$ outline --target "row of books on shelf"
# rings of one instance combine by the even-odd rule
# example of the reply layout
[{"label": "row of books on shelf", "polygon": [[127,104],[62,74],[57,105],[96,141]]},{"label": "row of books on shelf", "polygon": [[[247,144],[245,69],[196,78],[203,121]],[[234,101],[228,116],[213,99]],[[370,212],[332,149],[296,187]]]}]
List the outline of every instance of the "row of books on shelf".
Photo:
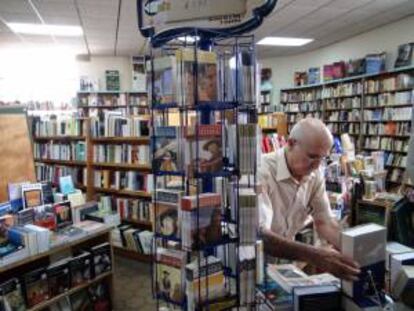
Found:
[{"label": "row of books on shelf", "polygon": [[84,120],[76,118],[59,118],[53,117],[45,119],[38,117],[33,117],[32,126],[32,132],[35,137],[54,136],[84,136]]},{"label": "row of books on shelf", "polygon": [[365,93],[372,93],[383,92],[403,90],[409,88],[414,88],[414,75],[406,73],[401,73],[397,75],[392,77],[377,79],[370,79],[366,80],[364,85]]},{"label": "row of books on shelf", "polygon": [[[239,170],[243,173],[251,172],[254,168],[253,160],[254,161],[258,146],[255,141],[259,132],[258,128],[256,124],[246,124],[232,125],[224,127],[218,123],[211,125],[199,125],[196,133],[196,127],[155,127],[153,141],[154,147],[153,168],[155,172],[159,171],[168,172],[181,172],[185,171],[192,175],[197,172],[202,173],[217,173],[222,172],[225,167],[224,160],[226,157],[228,165],[235,165],[237,158],[239,161]],[[240,148],[237,150],[236,140],[237,134],[240,142]]]},{"label": "row of books on shelf", "polygon": [[93,162],[101,162],[123,164],[133,164],[146,165],[150,163],[150,147],[147,145],[142,145],[120,144],[115,145],[107,144],[97,145],[93,145]]},{"label": "row of books on shelf", "polygon": [[120,216],[121,220],[144,222],[151,222],[153,219],[152,206],[149,200],[132,199],[120,198],[115,198],[115,203],[114,201],[115,208],[111,208],[111,210],[116,210]]},{"label": "row of books on shelf", "polygon": [[287,117],[287,121],[290,123],[296,123],[302,119],[307,117],[311,117],[319,119],[322,119],[322,112],[311,112],[307,113],[300,113],[293,115],[288,115]]},{"label": "row of books on shelf", "polygon": [[364,108],[387,107],[385,106],[391,107],[395,106],[408,105],[412,104],[413,100],[412,99],[413,96],[411,91],[404,91],[406,92],[388,93],[383,93],[376,95],[368,95],[364,97]]},{"label": "row of books on shelf", "polygon": [[100,106],[104,107],[117,106],[127,106],[127,105],[131,106],[136,105],[143,106],[147,105],[147,99],[145,94],[139,93],[119,93],[115,94],[111,93],[106,94],[97,92],[98,93],[84,94],[78,94],[78,104],[80,107],[87,106]]},{"label": "row of books on shelf", "polygon": [[370,121],[411,121],[412,107],[398,108],[387,108],[389,107],[382,109],[368,110],[364,110],[363,115],[364,120],[369,122]]},{"label": "row of books on shelf", "polygon": [[[368,54],[363,58],[359,58],[347,61],[349,62],[341,61],[335,62],[331,64],[327,64],[323,66],[323,81],[326,82],[339,79],[366,74],[376,74],[385,71],[385,62],[387,57],[387,53],[383,52],[382,53]],[[294,85],[296,86],[311,85],[320,83],[321,78],[320,67],[312,67],[306,72],[295,72],[294,77]],[[407,43],[405,44],[401,44],[398,48],[398,54],[394,64],[395,68],[406,66],[410,66],[412,63],[412,55],[413,43]]]},{"label": "row of books on shelf", "polygon": [[324,87],[322,90],[322,95],[321,95],[323,99],[342,97],[349,96],[358,96],[362,94],[363,92],[362,82],[358,81],[356,82],[351,82],[340,84],[337,85]]},{"label": "row of books on shelf", "polygon": [[138,116],[128,117],[118,111],[104,111],[103,116],[95,117],[91,118],[91,135],[94,137],[134,137],[149,136],[149,116]]},{"label": "row of books on shelf", "polygon": [[316,101],[321,99],[322,97],[322,93],[321,89],[309,89],[311,90],[306,89],[308,90],[303,90],[299,91],[295,90],[289,91],[282,91],[281,96],[281,101],[285,103],[293,102],[312,101]]},{"label": "row of books on shelf", "polygon": [[286,118],[284,114],[280,112],[274,112],[276,113],[263,114],[259,115],[258,118],[258,122],[257,122],[260,128],[270,128],[268,127],[276,128],[280,126],[283,126],[286,121]]},{"label": "row of books on shelf", "polygon": [[284,111],[288,113],[293,112],[308,112],[317,111],[321,109],[321,103],[317,102],[318,101],[313,101],[313,102],[289,103],[285,105]]},{"label": "row of books on shelf", "polygon": [[71,176],[73,181],[78,184],[86,186],[87,176],[87,169],[83,167],[73,167],[69,166],[53,165],[35,162],[35,171],[37,180],[47,180],[56,186],[59,182],[60,177],[67,176]]},{"label": "row of books on shelf", "polygon": [[115,228],[111,232],[112,244],[117,247],[123,248],[131,251],[146,255],[153,255],[153,232],[151,231],[134,228],[132,225],[126,224],[122,224]]},{"label": "row of books on shelf", "polygon": [[78,252],[69,257],[53,262],[48,266],[43,267],[27,272],[18,278],[13,278],[1,284],[0,285],[0,291],[3,297],[1,302],[10,308],[5,310],[26,310],[59,295],[63,294],[72,288],[75,288],[87,283],[105,273],[112,272],[112,267],[111,248],[109,243],[103,243]]},{"label": "row of books on shelf", "polygon": [[276,133],[271,133],[273,134],[265,134],[262,136],[261,149],[262,153],[268,153],[276,151],[281,148],[285,146],[286,144],[285,138],[283,136]]},{"label": "row of books on shelf", "polygon": [[386,161],[386,165],[389,166],[405,168],[407,164],[407,156],[405,155],[390,153],[387,154],[385,161]]},{"label": "row of books on shelf", "polygon": [[339,135],[343,133],[348,133],[354,135],[359,135],[360,133],[360,124],[358,123],[332,123],[326,122],[326,124],[331,133],[335,135]]},{"label": "row of books on shelf", "polygon": [[143,174],[139,172],[135,171],[125,171],[103,170],[94,170],[94,187],[117,190],[137,191],[152,192],[154,188],[153,185],[153,176],[150,174]]},{"label": "row of books on shelf", "polygon": [[326,111],[340,109],[347,110],[356,109],[360,109],[361,105],[361,98],[359,97],[354,97],[350,98],[332,98],[324,100],[324,106]]},{"label": "row of books on shelf", "polygon": [[365,148],[374,149],[378,149],[386,151],[407,152],[408,150],[408,141],[406,140],[397,139],[390,137],[366,137],[364,140],[364,144]]},{"label": "row of books on shelf", "polygon": [[402,136],[406,135],[409,136],[411,132],[411,122],[400,122],[396,123],[391,121],[392,122],[384,123],[364,123],[363,126],[363,132],[364,134],[375,135],[379,135]]},{"label": "row of books on shelf", "polygon": [[41,143],[35,142],[33,145],[33,153],[35,158],[40,159],[53,159],[57,160],[78,161],[86,161],[86,142],[56,143],[52,141],[47,143]]},{"label": "row of books on shelf", "polygon": [[[255,102],[254,98],[255,94],[254,89],[254,66],[251,53],[247,51],[241,51],[235,55],[231,60],[226,58],[222,60],[221,55],[211,52],[186,48],[182,48],[176,50],[174,55],[169,56],[157,57],[148,65],[150,74],[146,77],[154,84],[148,97],[154,99],[153,105],[176,104],[180,106],[191,107],[196,106],[194,93],[197,91],[197,97],[199,102],[214,102],[222,99],[220,94],[226,94],[226,101],[239,101],[250,104]],[[220,77],[219,72],[223,74],[228,82],[225,84],[219,83]],[[239,68],[243,70],[243,74],[237,74]],[[197,71],[194,71],[194,66],[197,66]],[[243,92],[237,92],[237,90],[243,90]]]},{"label": "row of books on shelf", "polygon": [[327,112],[325,115],[325,121],[328,122],[342,121],[347,122],[358,122],[361,120],[360,111],[358,110],[354,110],[350,111],[339,111]]}]

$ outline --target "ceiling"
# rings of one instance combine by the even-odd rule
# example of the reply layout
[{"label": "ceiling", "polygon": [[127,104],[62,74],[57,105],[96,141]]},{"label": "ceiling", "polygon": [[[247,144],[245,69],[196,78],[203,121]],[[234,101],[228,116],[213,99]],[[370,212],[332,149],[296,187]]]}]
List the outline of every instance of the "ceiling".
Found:
[{"label": "ceiling", "polygon": [[[44,45],[57,44],[71,47],[77,54],[84,54],[114,56],[127,56],[141,54],[144,50],[145,40],[138,34],[136,16],[136,0],[0,0],[0,49],[11,46]],[[255,33],[257,40],[268,35],[304,37],[314,38],[315,41],[303,47],[290,48],[286,47],[258,47],[259,56],[266,57],[290,55],[312,50],[319,48],[414,14],[414,0],[279,0],[276,10],[267,18],[263,24]],[[83,26],[85,36],[74,38],[27,35],[19,35],[14,33],[6,26],[6,22],[44,23],[49,24],[78,25]]]}]

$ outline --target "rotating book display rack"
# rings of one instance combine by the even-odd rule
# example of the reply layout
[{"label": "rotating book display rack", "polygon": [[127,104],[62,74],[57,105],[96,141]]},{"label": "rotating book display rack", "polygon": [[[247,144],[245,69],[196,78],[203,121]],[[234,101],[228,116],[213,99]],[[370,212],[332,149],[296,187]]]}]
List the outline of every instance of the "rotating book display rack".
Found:
[{"label": "rotating book display rack", "polygon": [[[149,67],[152,131],[152,164],[155,190],[153,195],[154,221],[154,239],[153,290],[159,304],[175,305],[187,310],[236,307],[254,304],[255,290],[256,198],[255,192],[258,140],[256,94],[254,41],[252,36],[214,39],[209,50],[202,50],[198,43],[172,43],[163,48],[151,50]],[[171,114],[178,116],[179,125],[171,125]],[[197,30],[192,30],[191,35],[197,35]]]}]

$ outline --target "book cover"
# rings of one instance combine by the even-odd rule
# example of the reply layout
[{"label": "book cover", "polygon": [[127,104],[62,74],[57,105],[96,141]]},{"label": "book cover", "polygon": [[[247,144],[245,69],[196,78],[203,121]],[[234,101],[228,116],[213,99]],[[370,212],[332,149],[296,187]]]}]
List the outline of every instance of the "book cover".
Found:
[{"label": "book cover", "polygon": [[[175,103],[176,99],[176,81],[177,77],[176,66],[176,58],[173,56],[166,56],[153,59],[153,70],[149,70],[149,73],[153,73],[153,83],[152,83],[150,74],[147,76],[151,84],[153,84],[153,88],[150,88],[150,92],[153,89],[154,93],[151,98],[155,100],[151,105]],[[151,67],[151,62],[148,62],[149,67]]]},{"label": "book cover", "polygon": [[[209,102],[218,100],[217,81],[217,55],[213,52],[198,50],[195,53],[194,49],[188,48],[186,49],[180,49],[176,51],[176,57],[178,64],[178,97],[179,104],[185,106],[193,106],[196,104],[202,104],[202,102]],[[197,92],[197,99],[200,103],[195,103],[195,92]],[[195,72],[194,67],[196,58],[197,60],[196,65],[197,69]]]},{"label": "book cover", "polygon": [[22,185],[22,190],[23,208],[25,209],[43,205],[43,199],[42,186],[39,182],[35,184],[28,184]]},{"label": "book cover", "polygon": [[385,69],[385,65],[386,53],[384,52],[385,53],[376,54],[372,54],[366,55],[365,59],[366,73],[369,74],[374,74],[379,73]]},{"label": "book cover", "polygon": [[206,193],[204,194],[200,194],[198,200],[196,196],[184,196],[181,201],[181,213],[182,217],[181,226],[181,236],[183,247],[186,249],[196,249],[219,242],[222,238],[221,217],[221,195],[217,193]]},{"label": "book cover", "polygon": [[409,66],[412,64],[413,50],[414,43],[405,43],[407,44],[403,44],[398,47],[398,53],[394,66],[396,68],[400,67]]},{"label": "book cover", "polygon": [[52,205],[48,204],[49,205],[44,205],[33,208],[34,212],[34,220],[33,224],[42,227],[46,228],[52,231],[56,229],[56,220],[55,215],[53,211]]},{"label": "book cover", "polygon": [[10,202],[8,201],[6,202],[0,203],[0,217],[4,216],[12,212],[12,206]]},{"label": "book cover", "polygon": [[95,311],[87,289],[83,289],[81,290],[76,292],[70,296],[70,300],[72,308],[72,310],[93,311]]},{"label": "book cover", "polygon": [[19,280],[17,278],[13,278],[0,285],[0,296],[4,299],[0,300],[0,304],[3,303],[5,311],[25,311],[26,307],[24,298]]},{"label": "book cover", "polygon": [[46,270],[43,268],[41,268],[30,272],[24,275],[24,282],[27,306],[30,308],[48,299],[49,299],[49,292],[47,276]]},{"label": "book cover", "polygon": [[22,185],[25,185],[30,183],[28,182],[23,182],[19,183],[9,183],[8,186],[8,198],[12,207],[13,212],[15,213],[19,211],[19,210],[23,208],[22,192],[21,189]]},{"label": "book cover", "polygon": [[34,220],[35,213],[33,208],[26,208],[28,209],[21,210],[18,212],[17,217],[17,221],[18,225],[22,226],[28,224],[33,224]]},{"label": "book cover", "polygon": [[39,183],[41,183],[43,196],[43,204],[50,204],[54,203],[53,198],[53,191],[52,182],[48,181],[43,181]]},{"label": "book cover", "polygon": [[67,176],[63,176],[59,177],[59,188],[61,193],[65,195],[66,195],[75,191],[75,189],[72,177],[73,176],[69,175]]},{"label": "book cover", "polygon": [[361,268],[361,272],[359,276],[359,280],[354,282],[346,281],[342,281],[342,290],[349,296],[355,298],[370,296],[374,294],[374,291],[371,280],[375,283],[376,288],[380,289],[384,288],[385,282],[385,259],[386,237],[387,233],[385,227],[374,224],[366,224],[357,226],[343,231],[341,235],[341,249],[343,254],[358,262]]},{"label": "book cover", "polygon": [[311,67],[313,68],[309,68],[308,73],[308,84],[312,85],[313,84],[319,84],[320,82],[320,68],[318,67]]},{"label": "book cover", "polygon": [[320,286],[298,287],[293,289],[294,311],[324,311],[341,310],[341,294],[340,290],[337,286],[331,285],[323,285],[325,286]]},{"label": "book cover", "polygon": [[99,210],[98,203],[95,201],[90,201],[92,202],[88,202],[80,206],[74,207],[73,208],[73,215],[74,223],[77,223],[86,220],[86,215],[92,212],[95,212]]},{"label": "book cover", "polygon": [[153,163],[153,169],[156,173],[158,171],[169,172],[176,172],[182,169],[181,159],[180,134],[180,127],[167,126],[169,127],[155,127],[154,130],[153,146],[152,147],[154,152]]},{"label": "book cover", "polygon": [[69,267],[67,258],[57,262],[50,265],[46,270],[49,287],[49,296],[52,297],[59,295],[65,292],[70,289],[71,285]]},{"label": "book cover", "polygon": [[216,124],[212,125],[199,125],[197,132],[195,127],[186,127],[186,136],[187,140],[186,144],[185,161],[190,176],[193,176],[196,172],[201,173],[215,173],[223,171],[223,155],[222,128],[220,124]]},{"label": "book cover", "polygon": [[53,205],[53,211],[55,215],[56,223],[56,229],[59,230],[63,229],[66,227],[73,225],[72,212],[71,205],[69,201],[65,201],[63,202],[57,203]]},{"label": "book cover", "polygon": [[180,304],[184,299],[183,286],[184,288],[183,279],[183,268],[185,264],[185,254],[183,251],[161,248],[157,248],[156,258],[157,262],[156,267],[156,288],[157,294],[168,301],[172,301]]},{"label": "book cover", "polygon": [[91,248],[90,251],[92,255],[93,261],[93,267],[94,277],[96,277],[103,273],[108,272],[112,270],[111,247],[109,243],[106,242],[99,245],[97,245]]},{"label": "book cover", "polygon": [[169,204],[160,202],[156,202],[153,206],[155,219],[155,231],[160,234],[167,237],[176,237],[176,238],[180,237],[179,209],[179,204]]},{"label": "book cover", "polygon": [[111,311],[111,304],[109,292],[106,284],[102,282],[95,285],[90,286],[88,289],[89,296],[93,306],[93,310],[96,311]]},{"label": "book cover", "polygon": [[69,264],[71,279],[71,286],[74,287],[78,286],[87,282],[91,279],[91,263],[92,265],[91,259],[91,255],[88,251],[70,259]]}]

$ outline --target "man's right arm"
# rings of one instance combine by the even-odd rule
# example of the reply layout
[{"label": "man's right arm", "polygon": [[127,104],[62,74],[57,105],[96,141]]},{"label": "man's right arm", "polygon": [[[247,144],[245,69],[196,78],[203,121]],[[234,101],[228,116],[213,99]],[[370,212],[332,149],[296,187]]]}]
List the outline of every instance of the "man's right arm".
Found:
[{"label": "man's right arm", "polygon": [[332,249],[322,249],[306,244],[289,240],[278,235],[268,229],[262,229],[262,234],[264,249],[265,253],[272,256],[292,260],[297,260],[306,262],[326,271],[331,273],[339,278],[349,280],[357,280],[357,276],[360,272],[359,267],[355,264],[353,260]]}]

